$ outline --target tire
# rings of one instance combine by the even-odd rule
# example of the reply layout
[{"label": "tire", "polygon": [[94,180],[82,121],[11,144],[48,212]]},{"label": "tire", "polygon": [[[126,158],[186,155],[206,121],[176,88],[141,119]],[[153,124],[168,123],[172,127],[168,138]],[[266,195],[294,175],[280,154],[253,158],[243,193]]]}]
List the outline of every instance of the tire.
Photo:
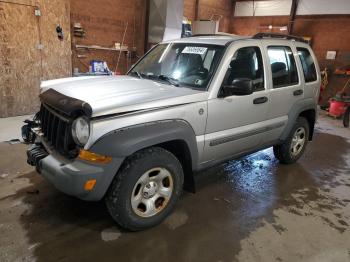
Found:
[{"label": "tire", "polygon": [[343,116],[343,123],[344,127],[347,127],[345,128],[349,127],[349,123],[350,111],[350,106],[348,106],[346,111],[345,112]]},{"label": "tire", "polygon": [[302,117],[298,117],[290,133],[284,143],[273,147],[273,151],[276,158],[283,164],[290,164],[294,163],[301,157],[304,152],[307,145],[310,129],[308,121]]},{"label": "tire", "polygon": [[152,147],[137,152],[127,159],[115,177],[110,186],[105,197],[105,203],[110,214],[117,224],[126,230],[135,231],[143,230],[154,226],[160,223],[173,211],[174,207],[182,192],[184,176],[182,167],[178,159],[171,152],[159,147]]}]

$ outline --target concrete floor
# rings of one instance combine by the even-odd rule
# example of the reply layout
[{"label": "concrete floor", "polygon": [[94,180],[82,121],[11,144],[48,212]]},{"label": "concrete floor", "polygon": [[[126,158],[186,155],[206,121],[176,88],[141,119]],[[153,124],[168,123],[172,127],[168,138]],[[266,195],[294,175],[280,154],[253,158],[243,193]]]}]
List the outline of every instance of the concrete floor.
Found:
[{"label": "concrete floor", "polygon": [[0,118],[0,142],[12,140],[10,139],[18,139],[22,140],[21,132],[21,128],[24,124],[23,121],[27,119],[32,119],[34,115],[26,115],[22,116],[19,116],[7,118]]},{"label": "concrete floor", "polygon": [[350,261],[350,130],[341,127],[341,122],[321,115],[314,140],[310,143],[304,155],[297,164],[287,166],[278,164],[272,153],[272,149],[268,149],[235,161],[231,161],[197,175],[197,194],[184,193],[174,213],[162,224],[145,232],[131,233],[120,231],[107,214],[103,203],[90,203],[81,201],[58,192],[25,163],[25,144],[11,145],[0,142],[0,175],[5,174],[4,178],[0,178],[0,261],[260,261],[306,261],[311,262]]}]

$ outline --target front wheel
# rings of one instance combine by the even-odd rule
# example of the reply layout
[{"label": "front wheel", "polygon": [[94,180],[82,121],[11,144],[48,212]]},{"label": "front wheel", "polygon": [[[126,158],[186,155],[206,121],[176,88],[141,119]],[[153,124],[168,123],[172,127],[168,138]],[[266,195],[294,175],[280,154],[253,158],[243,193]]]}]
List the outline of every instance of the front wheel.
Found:
[{"label": "front wheel", "polygon": [[308,142],[309,135],[310,129],[308,121],[302,117],[298,117],[288,137],[283,144],[274,146],[273,149],[275,157],[280,161],[280,163],[286,164],[290,164],[296,162],[300,158],[304,151]]},{"label": "front wheel", "polygon": [[153,147],[138,152],[127,159],[113,181],[106,195],[105,200],[107,208],[113,219],[122,227],[128,230],[135,231],[142,230],[157,225],[169,215],[174,208],[177,201],[182,191],[183,181],[183,172],[181,164],[173,154],[163,148]]}]

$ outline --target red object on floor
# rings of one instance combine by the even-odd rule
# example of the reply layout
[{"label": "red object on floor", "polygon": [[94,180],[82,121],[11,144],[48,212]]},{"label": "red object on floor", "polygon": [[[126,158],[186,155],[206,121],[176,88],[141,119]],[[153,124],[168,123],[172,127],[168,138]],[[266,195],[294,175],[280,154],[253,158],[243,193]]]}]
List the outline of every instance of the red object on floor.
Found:
[{"label": "red object on floor", "polygon": [[334,100],[333,98],[329,100],[330,104],[329,111],[329,115],[336,117],[338,117],[342,116],[345,112],[347,108],[348,103],[346,102]]}]

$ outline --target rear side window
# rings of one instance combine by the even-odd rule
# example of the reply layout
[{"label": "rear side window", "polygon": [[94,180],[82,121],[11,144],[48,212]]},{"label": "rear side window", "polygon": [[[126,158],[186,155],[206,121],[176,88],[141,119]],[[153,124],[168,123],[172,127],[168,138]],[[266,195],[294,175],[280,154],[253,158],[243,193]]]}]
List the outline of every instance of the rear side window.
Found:
[{"label": "rear side window", "polygon": [[317,80],[317,76],[315,64],[313,59],[308,49],[304,48],[297,48],[298,54],[302,65],[305,81],[306,82],[312,82]]},{"label": "rear side window", "polygon": [[298,74],[294,58],[293,53],[290,47],[286,46],[268,46],[268,54],[271,66],[272,75],[273,83],[273,88],[278,88],[298,84],[299,80],[298,79]]}]

